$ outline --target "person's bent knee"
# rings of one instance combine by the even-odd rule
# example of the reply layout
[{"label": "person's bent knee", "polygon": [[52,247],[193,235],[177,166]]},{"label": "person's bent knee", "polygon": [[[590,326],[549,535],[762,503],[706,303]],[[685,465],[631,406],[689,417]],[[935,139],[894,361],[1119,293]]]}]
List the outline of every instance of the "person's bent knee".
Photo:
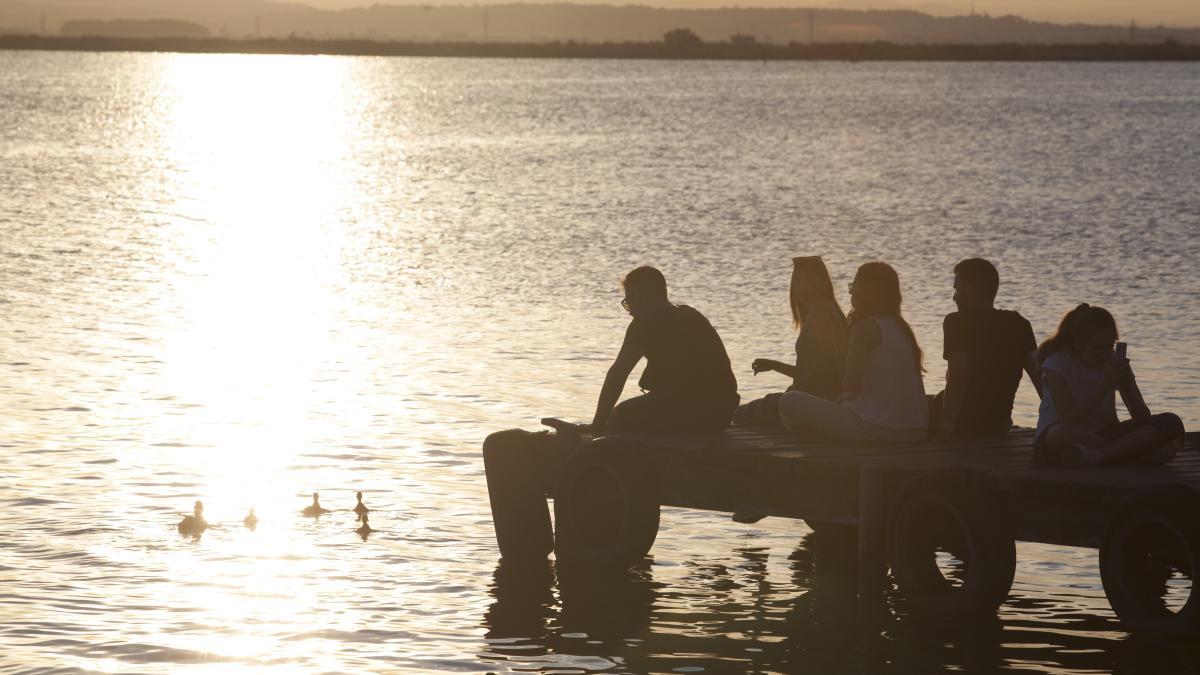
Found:
[{"label": "person's bent knee", "polygon": [[1185,433],[1185,428],[1181,418],[1177,415],[1169,412],[1153,414],[1150,419],[1151,425],[1163,436],[1164,440],[1171,440],[1183,437]]},{"label": "person's bent knee", "polygon": [[780,397],[778,403],[778,413],[780,421],[785,428],[792,430],[802,426],[801,419],[799,412],[810,394],[803,392],[785,392]]}]

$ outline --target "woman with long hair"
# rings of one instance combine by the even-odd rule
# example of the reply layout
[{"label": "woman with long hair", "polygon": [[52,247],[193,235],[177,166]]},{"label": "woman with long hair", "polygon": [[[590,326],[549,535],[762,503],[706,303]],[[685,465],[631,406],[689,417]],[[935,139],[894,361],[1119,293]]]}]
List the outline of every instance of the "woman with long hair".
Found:
[{"label": "woman with long hair", "polygon": [[840,395],[835,402],[804,392],[787,392],[780,399],[780,416],[785,426],[794,430],[806,430],[846,442],[923,440],[927,437],[928,407],[922,380],[922,353],[911,328],[901,314],[901,295],[898,275],[890,265],[882,262],[871,262],[860,266],[850,287],[852,310],[849,317],[848,347]]},{"label": "woman with long hair", "polygon": [[[840,391],[847,344],[846,318],[835,296],[829,272],[820,256],[794,257],[789,294],[793,325],[798,331],[795,347],[795,365],[761,357],[752,362],[753,373],[776,372],[791,378],[792,382],[786,391],[803,391],[827,398],[835,398]],[[782,393],[773,393],[738,407],[733,422],[740,425],[780,425],[778,400]]]},{"label": "woman with long hair", "polygon": [[[1152,414],[1145,402],[1124,354],[1113,350],[1119,337],[1115,320],[1107,310],[1083,303],[1064,316],[1055,334],[1039,346],[1038,355],[1046,394],[1042,397],[1035,441],[1035,463],[1069,466],[1132,463],[1164,463],[1172,458],[1177,450],[1171,442],[1184,436],[1182,419],[1171,413]],[[1116,413],[1115,394],[1118,390],[1132,420],[1119,421]]]}]

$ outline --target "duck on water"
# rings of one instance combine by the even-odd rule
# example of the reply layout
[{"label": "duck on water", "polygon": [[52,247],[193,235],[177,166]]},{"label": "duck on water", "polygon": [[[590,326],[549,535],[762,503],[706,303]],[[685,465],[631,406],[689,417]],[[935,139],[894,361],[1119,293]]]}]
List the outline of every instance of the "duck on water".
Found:
[{"label": "duck on water", "polygon": [[177,526],[178,530],[181,535],[197,537],[205,531],[209,527],[203,516],[203,503],[200,501],[195,501],[193,515],[184,516]]},{"label": "duck on water", "polygon": [[319,494],[315,492],[312,495],[312,504],[306,507],[302,510],[302,514],[307,517],[319,517],[322,515],[330,513],[330,510],[323,508],[319,502]]}]

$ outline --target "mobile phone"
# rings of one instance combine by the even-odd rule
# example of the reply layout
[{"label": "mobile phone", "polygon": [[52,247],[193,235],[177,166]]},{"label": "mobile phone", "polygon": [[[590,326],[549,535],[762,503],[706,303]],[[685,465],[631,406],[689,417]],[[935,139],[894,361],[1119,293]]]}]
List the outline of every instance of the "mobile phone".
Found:
[{"label": "mobile phone", "polygon": [[1118,341],[1115,346],[1115,354],[1116,358],[1121,359],[1127,359],[1127,343],[1122,341]]}]

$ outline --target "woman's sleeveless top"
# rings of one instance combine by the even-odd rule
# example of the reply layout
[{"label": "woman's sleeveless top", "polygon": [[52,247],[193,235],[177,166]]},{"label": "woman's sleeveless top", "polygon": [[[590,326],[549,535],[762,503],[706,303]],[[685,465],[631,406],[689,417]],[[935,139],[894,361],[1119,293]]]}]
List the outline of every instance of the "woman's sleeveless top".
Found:
[{"label": "woman's sleeveless top", "polygon": [[879,327],[882,341],[869,353],[858,396],[850,405],[863,421],[885,429],[895,430],[926,429],[928,425],[928,405],[921,375],[914,358],[912,346],[896,319],[892,317],[871,317]]}]

